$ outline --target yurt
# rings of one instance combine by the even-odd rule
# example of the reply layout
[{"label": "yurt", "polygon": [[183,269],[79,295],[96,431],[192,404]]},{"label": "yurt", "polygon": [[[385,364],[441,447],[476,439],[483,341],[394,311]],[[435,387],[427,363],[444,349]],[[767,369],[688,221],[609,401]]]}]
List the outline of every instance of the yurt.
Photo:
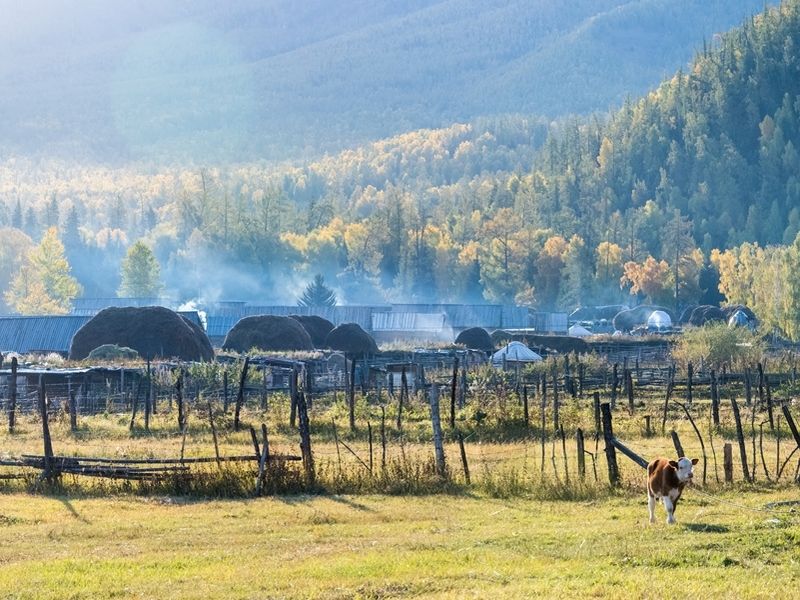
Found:
[{"label": "yurt", "polygon": [[541,356],[527,347],[523,343],[516,341],[512,341],[492,355],[492,364],[497,367],[501,367],[505,364],[526,363],[539,362],[543,360]]}]

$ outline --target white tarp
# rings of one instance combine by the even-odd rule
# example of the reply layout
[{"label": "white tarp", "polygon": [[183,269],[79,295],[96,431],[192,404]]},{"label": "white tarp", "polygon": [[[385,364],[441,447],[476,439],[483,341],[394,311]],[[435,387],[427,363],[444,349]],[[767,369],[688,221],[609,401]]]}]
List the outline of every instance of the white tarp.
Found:
[{"label": "white tarp", "polygon": [[574,337],[587,337],[592,335],[592,333],[582,326],[577,324],[571,326],[568,331],[568,335]]},{"label": "white tarp", "polygon": [[502,365],[505,360],[506,363],[521,362],[538,362],[543,360],[541,356],[530,349],[519,341],[512,341],[503,348],[499,350],[492,355],[492,363],[497,366]]},{"label": "white tarp", "polygon": [[663,311],[656,310],[648,317],[647,324],[647,329],[663,330],[672,328],[672,321],[669,315]]}]

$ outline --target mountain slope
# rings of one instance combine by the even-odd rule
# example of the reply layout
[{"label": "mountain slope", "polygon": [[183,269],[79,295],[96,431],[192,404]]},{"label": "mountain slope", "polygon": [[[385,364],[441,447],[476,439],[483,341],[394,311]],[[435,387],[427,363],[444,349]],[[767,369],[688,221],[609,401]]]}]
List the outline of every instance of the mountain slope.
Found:
[{"label": "mountain slope", "polygon": [[0,27],[0,113],[0,148],[3,152],[112,160],[143,159],[154,161],[279,159],[311,156],[414,129],[439,126],[501,113],[527,113],[555,117],[573,112],[603,110],[656,84],[662,75],[686,63],[705,38],[726,29],[763,6],[763,0],[582,0],[562,4],[546,0],[407,0],[403,2],[357,0],[292,2],[243,0],[229,5],[209,1],[160,3],[149,1],[121,5],[96,1],[77,4],[39,1],[9,8]]}]

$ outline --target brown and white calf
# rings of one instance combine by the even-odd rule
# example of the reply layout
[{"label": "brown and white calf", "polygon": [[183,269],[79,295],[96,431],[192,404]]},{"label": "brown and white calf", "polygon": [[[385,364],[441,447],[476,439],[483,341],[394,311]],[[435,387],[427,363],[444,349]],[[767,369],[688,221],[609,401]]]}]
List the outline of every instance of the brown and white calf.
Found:
[{"label": "brown and white calf", "polygon": [[677,461],[664,458],[658,458],[650,462],[648,466],[648,479],[647,483],[649,516],[650,523],[655,523],[655,507],[657,500],[661,498],[667,513],[667,524],[675,524],[674,512],[684,487],[693,479],[693,466],[698,463],[698,459],[689,459],[681,456]]}]

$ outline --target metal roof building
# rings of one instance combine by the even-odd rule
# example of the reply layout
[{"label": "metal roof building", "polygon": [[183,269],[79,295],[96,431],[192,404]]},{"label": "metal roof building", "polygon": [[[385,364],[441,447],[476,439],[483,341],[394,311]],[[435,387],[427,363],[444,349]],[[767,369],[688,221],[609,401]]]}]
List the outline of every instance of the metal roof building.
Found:
[{"label": "metal roof building", "polygon": [[0,352],[15,352],[21,354],[40,352],[44,353],[49,352],[68,353],[72,338],[77,330],[90,320],[92,316],[74,315],[60,315],[58,316],[6,316],[0,317]]}]

